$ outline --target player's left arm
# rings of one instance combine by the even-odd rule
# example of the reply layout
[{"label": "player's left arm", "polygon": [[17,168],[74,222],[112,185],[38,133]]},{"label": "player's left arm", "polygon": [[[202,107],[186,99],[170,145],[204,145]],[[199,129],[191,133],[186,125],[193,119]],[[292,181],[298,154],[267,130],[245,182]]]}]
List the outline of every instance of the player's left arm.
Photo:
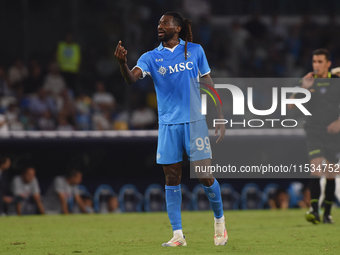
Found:
[{"label": "player's left arm", "polygon": [[[217,143],[225,137],[225,125],[223,124],[216,124],[215,129],[215,136],[219,135],[218,134],[218,130],[220,130],[220,135],[216,142]],[[222,107],[219,100],[216,98],[216,100],[217,106],[216,106],[218,114],[218,118],[220,119],[224,119],[222,108]],[[210,75],[210,73],[209,73],[205,75],[200,78],[204,78],[204,81],[209,85],[214,88],[215,87]],[[216,97],[214,94],[213,96]]]}]

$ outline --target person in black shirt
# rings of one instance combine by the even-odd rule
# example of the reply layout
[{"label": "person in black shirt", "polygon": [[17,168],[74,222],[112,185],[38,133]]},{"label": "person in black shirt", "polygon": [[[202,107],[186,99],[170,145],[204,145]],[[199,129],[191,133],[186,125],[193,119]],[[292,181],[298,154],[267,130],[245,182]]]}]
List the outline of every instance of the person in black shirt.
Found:
[{"label": "person in black shirt", "polygon": [[3,156],[0,155],[0,216],[4,215],[5,211],[5,205],[8,204],[12,203],[13,199],[12,197],[8,196],[8,185],[7,176],[5,171],[9,169],[11,164],[11,161],[9,157]]},{"label": "person in black shirt", "polygon": [[[320,177],[325,173],[327,180],[325,191],[325,201],[324,199],[325,209],[323,219],[323,223],[334,223],[331,216],[331,208],[334,198],[335,186],[334,171],[339,167],[335,165],[338,161],[337,154],[340,150],[339,148],[340,142],[340,107],[340,79],[332,79],[340,77],[330,74],[329,69],[331,65],[329,50],[324,49],[318,49],[313,52],[313,67],[314,71],[307,74],[302,80],[302,88],[308,89],[311,93],[311,99],[305,106],[312,115],[305,117],[305,128],[307,140],[307,147],[310,163],[311,174],[313,178],[311,178],[309,186],[311,195],[311,208],[306,214],[306,219],[315,224],[320,223],[319,210],[319,199],[321,191],[320,184]],[[299,93],[292,96],[298,98]],[[289,108],[294,107],[291,104]]]}]

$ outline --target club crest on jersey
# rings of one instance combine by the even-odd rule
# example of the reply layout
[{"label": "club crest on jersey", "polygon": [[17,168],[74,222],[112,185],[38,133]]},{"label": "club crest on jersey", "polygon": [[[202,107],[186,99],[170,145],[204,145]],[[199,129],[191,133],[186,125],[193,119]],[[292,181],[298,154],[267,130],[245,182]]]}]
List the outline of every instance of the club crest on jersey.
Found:
[{"label": "club crest on jersey", "polygon": [[[187,58],[191,57],[191,52],[189,51],[187,51],[187,55],[186,53]],[[184,51],[184,55],[185,57],[185,53]]]},{"label": "club crest on jersey", "polygon": [[160,66],[157,72],[163,76],[167,73],[167,68],[166,67]]}]

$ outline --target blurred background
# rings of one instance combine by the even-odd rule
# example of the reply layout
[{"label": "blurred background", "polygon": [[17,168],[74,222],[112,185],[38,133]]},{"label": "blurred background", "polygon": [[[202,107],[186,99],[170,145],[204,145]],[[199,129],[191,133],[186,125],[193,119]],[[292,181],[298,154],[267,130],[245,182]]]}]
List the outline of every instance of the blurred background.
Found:
[{"label": "blurred background", "polygon": [[[143,53],[158,46],[156,30],[159,18],[167,11],[176,11],[193,21],[193,41],[202,45],[206,53],[212,72],[212,77],[225,78],[231,77],[252,78],[299,78],[311,70],[312,51],[318,48],[327,48],[332,54],[332,67],[340,66],[340,2],[335,0],[314,1],[284,0],[240,0],[236,1],[210,0],[114,0],[0,0],[0,123],[6,121],[0,130],[20,131],[125,130],[157,130],[157,104],[152,79],[148,77],[128,87],[120,73],[119,66],[114,56],[114,52],[119,39],[128,51],[128,64],[131,69]],[[152,133],[125,138],[122,134],[109,139],[105,137],[80,138],[22,139],[11,137],[1,138],[0,153],[10,155],[13,161],[11,175],[18,173],[25,161],[35,165],[44,192],[55,175],[65,173],[70,166],[76,165],[84,174],[84,183],[92,193],[103,182],[110,184],[116,192],[125,184],[130,182],[143,192],[153,182],[164,185],[162,167],[155,164],[156,134]],[[292,157],[297,164],[307,163],[304,135],[298,132],[290,136],[281,136],[279,130],[269,136],[254,136],[250,133],[236,137],[230,136],[225,139],[230,148],[230,159],[236,165],[292,163]],[[253,102],[271,102],[271,95],[266,87],[258,87]],[[277,141],[288,142],[280,151],[283,156],[269,157],[270,149],[278,145]],[[239,193],[249,180],[232,180],[235,188]],[[188,174],[183,174],[189,189],[193,190],[197,182],[188,178]],[[293,180],[274,180],[280,187],[287,188]],[[262,191],[271,180],[256,180]],[[249,141],[254,145],[259,145],[255,151],[249,147]],[[190,164],[185,160],[184,168]]]}]

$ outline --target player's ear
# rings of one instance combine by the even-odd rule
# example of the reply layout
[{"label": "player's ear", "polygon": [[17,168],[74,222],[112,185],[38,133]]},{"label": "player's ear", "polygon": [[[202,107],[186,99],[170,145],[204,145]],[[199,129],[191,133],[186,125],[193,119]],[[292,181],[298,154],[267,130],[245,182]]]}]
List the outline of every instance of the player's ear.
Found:
[{"label": "player's ear", "polygon": [[179,26],[176,26],[175,29],[176,32],[179,33],[181,33],[179,32],[183,29]]},{"label": "player's ear", "polygon": [[327,66],[329,69],[331,67],[332,63],[331,61],[328,61]]}]

